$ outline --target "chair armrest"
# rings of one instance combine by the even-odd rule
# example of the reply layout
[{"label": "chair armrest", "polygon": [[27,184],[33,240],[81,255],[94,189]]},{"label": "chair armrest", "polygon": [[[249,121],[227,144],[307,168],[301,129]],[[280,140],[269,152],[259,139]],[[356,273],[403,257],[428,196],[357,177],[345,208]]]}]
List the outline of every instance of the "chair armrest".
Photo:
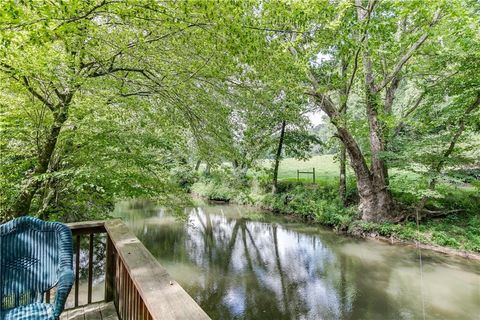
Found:
[{"label": "chair armrest", "polygon": [[73,270],[68,269],[64,269],[60,271],[59,280],[57,285],[57,289],[55,297],[54,308],[54,315],[57,319],[62,312],[64,308],[66,300],[69,294],[74,282],[74,274]]}]

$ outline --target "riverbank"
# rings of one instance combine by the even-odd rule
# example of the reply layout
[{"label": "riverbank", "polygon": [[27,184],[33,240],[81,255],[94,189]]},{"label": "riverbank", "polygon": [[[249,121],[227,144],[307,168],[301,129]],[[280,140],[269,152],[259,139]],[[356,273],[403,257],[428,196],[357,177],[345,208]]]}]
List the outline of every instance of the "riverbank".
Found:
[{"label": "riverbank", "polygon": [[480,253],[474,252],[455,249],[443,246],[439,246],[420,243],[416,243],[411,241],[407,241],[393,238],[388,238],[380,236],[374,236],[376,235],[367,237],[374,239],[394,245],[398,245],[414,247],[419,248],[423,250],[428,250],[444,254],[453,256],[457,256],[469,259],[476,260],[480,261]]},{"label": "riverbank", "polygon": [[[334,231],[340,234],[350,237],[368,239],[375,240],[393,245],[419,248],[423,250],[427,250],[436,252],[451,256],[455,256],[473,260],[477,260],[480,261],[480,252],[476,252],[472,251],[457,249],[445,246],[430,244],[408,240],[401,239],[392,234],[388,237],[382,236],[375,230],[369,233],[365,232],[360,234],[346,231],[340,231],[334,227],[315,222],[314,220],[309,223],[321,225],[325,227],[330,227]],[[299,215],[292,214],[287,215],[293,220],[300,220]],[[267,208],[260,208],[263,210],[270,210]],[[217,201],[218,204],[221,201]]]},{"label": "riverbank", "polygon": [[414,221],[407,221],[400,223],[369,223],[361,220],[356,210],[355,199],[355,191],[350,188],[348,194],[351,205],[345,208],[337,197],[337,189],[334,183],[324,181],[314,186],[289,182],[280,184],[279,192],[275,195],[262,191],[259,186],[245,187],[241,188],[207,180],[196,182],[192,187],[192,192],[206,199],[251,205],[268,210],[277,214],[290,215],[299,219],[329,227],[338,232],[356,237],[373,238],[393,244],[414,246],[418,244],[421,248],[452,255],[473,259],[480,260],[480,217],[475,212],[475,199],[471,200],[471,211],[467,206],[465,211],[451,214],[444,217],[421,221],[418,227]]}]

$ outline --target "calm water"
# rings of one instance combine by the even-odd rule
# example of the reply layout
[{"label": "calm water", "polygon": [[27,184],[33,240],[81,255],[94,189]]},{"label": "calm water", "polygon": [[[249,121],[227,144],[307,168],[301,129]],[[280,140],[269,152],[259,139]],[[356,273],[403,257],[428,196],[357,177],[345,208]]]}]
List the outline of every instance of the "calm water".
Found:
[{"label": "calm water", "polygon": [[122,217],[145,245],[169,272],[213,319],[424,319],[480,319],[480,263],[422,251],[423,276],[420,272],[418,252],[413,248],[393,246],[375,241],[363,241],[340,236],[324,229],[296,222],[288,221],[244,207],[228,205],[205,205],[201,207],[184,209],[185,217],[181,220],[176,213],[144,203],[119,203],[115,215]]}]

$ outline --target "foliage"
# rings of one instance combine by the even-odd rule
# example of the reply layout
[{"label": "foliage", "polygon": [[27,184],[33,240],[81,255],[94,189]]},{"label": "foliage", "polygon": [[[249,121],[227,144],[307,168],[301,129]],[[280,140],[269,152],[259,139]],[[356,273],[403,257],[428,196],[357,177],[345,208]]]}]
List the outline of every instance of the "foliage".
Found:
[{"label": "foliage", "polygon": [[250,178],[245,176],[240,176],[233,174],[231,170],[227,168],[223,168],[212,172],[207,176],[201,177],[198,182],[194,183],[191,188],[192,193],[211,200],[218,201],[225,201],[227,202],[232,201],[241,204],[248,204],[252,202],[249,196],[250,192]]},{"label": "foliage", "polygon": [[345,228],[355,216],[355,211],[350,208],[345,209],[338,196],[338,185],[323,181],[319,185],[309,186],[302,183],[292,182],[283,183],[279,184],[279,192],[276,194],[268,194],[263,200],[262,205],[277,212],[289,214],[294,214],[302,216],[306,219],[328,225],[337,227],[341,229]]},{"label": "foliage", "polygon": [[[474,215],[478,200],[478,177],[467,172],[478,170],[480,143],[480,47],[479,2],[470,0],[438,1],[309,0],[305,1],[234,1],[217,3],[199,0],[185,2],[132,0],[98,1],[3,1],[0,7],[0,165],[0,220],[31,213],[46,219],[78,220],[106,216],[115,202],[126,197],[164,199],[190,190],[213,199],[263,204],[283,212],[292,212],[342,229],[357,218],[353,206],[359,205],[364,220],[375,221],[393,220],[396,204],[410,215],[414,208]],[[316,167],[318,182],[315,187],[282,181],[278,195],[265,194],[271,171],[261,172],[278,149],[280,128],[285,128],[284,150],[277,158],[290,157],[309,161],[301,163],[286,158],[280,165],[280,179],[295,179],[297,169]],[[330,155],[310,158],[310,150],[321,143],[323,150],[337,151],[339,143],[347,149],[351,168],[348,172],[348,209],[343,208],[337,198],[337,166]],[[316,132],[309,129],[308,112],[322,112],[324,122]],[[205,177],[193,170],[198,160],[205,164]],[[440,232],[431,238],[447,243],[448,235]]]}]

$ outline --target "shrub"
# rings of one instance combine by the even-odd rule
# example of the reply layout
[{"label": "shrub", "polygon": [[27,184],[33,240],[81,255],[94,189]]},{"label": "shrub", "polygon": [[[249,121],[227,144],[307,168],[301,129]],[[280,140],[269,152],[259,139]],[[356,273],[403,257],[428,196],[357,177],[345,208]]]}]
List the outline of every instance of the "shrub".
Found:
[{"label": "shrub", "polygon": [[455,239],[451,237],[444,232],[438,231],[432,233],[432,240],[437,244],[444,246],[449,246],[457,248],[460,247],[460,243]]},{"label": "shrub", "polygon": [[197,181],[198,181],[199,177],[197,172],[191,170],[191,168],[184,166],[186,167],[177,167],[173,169],[173,173],[172,176],[174,180],[174,184],[175,183],[183,189],[189,191],[192,185]]},{"label": "shrub", "polygon": [[194,193],[206,198],[210,200],[225,201],[230,201],[235,193],[226,186],[222,184],[217,183],[213,181],[207,181],[203,180],[196,183],[192,185],[191,190]]}]

